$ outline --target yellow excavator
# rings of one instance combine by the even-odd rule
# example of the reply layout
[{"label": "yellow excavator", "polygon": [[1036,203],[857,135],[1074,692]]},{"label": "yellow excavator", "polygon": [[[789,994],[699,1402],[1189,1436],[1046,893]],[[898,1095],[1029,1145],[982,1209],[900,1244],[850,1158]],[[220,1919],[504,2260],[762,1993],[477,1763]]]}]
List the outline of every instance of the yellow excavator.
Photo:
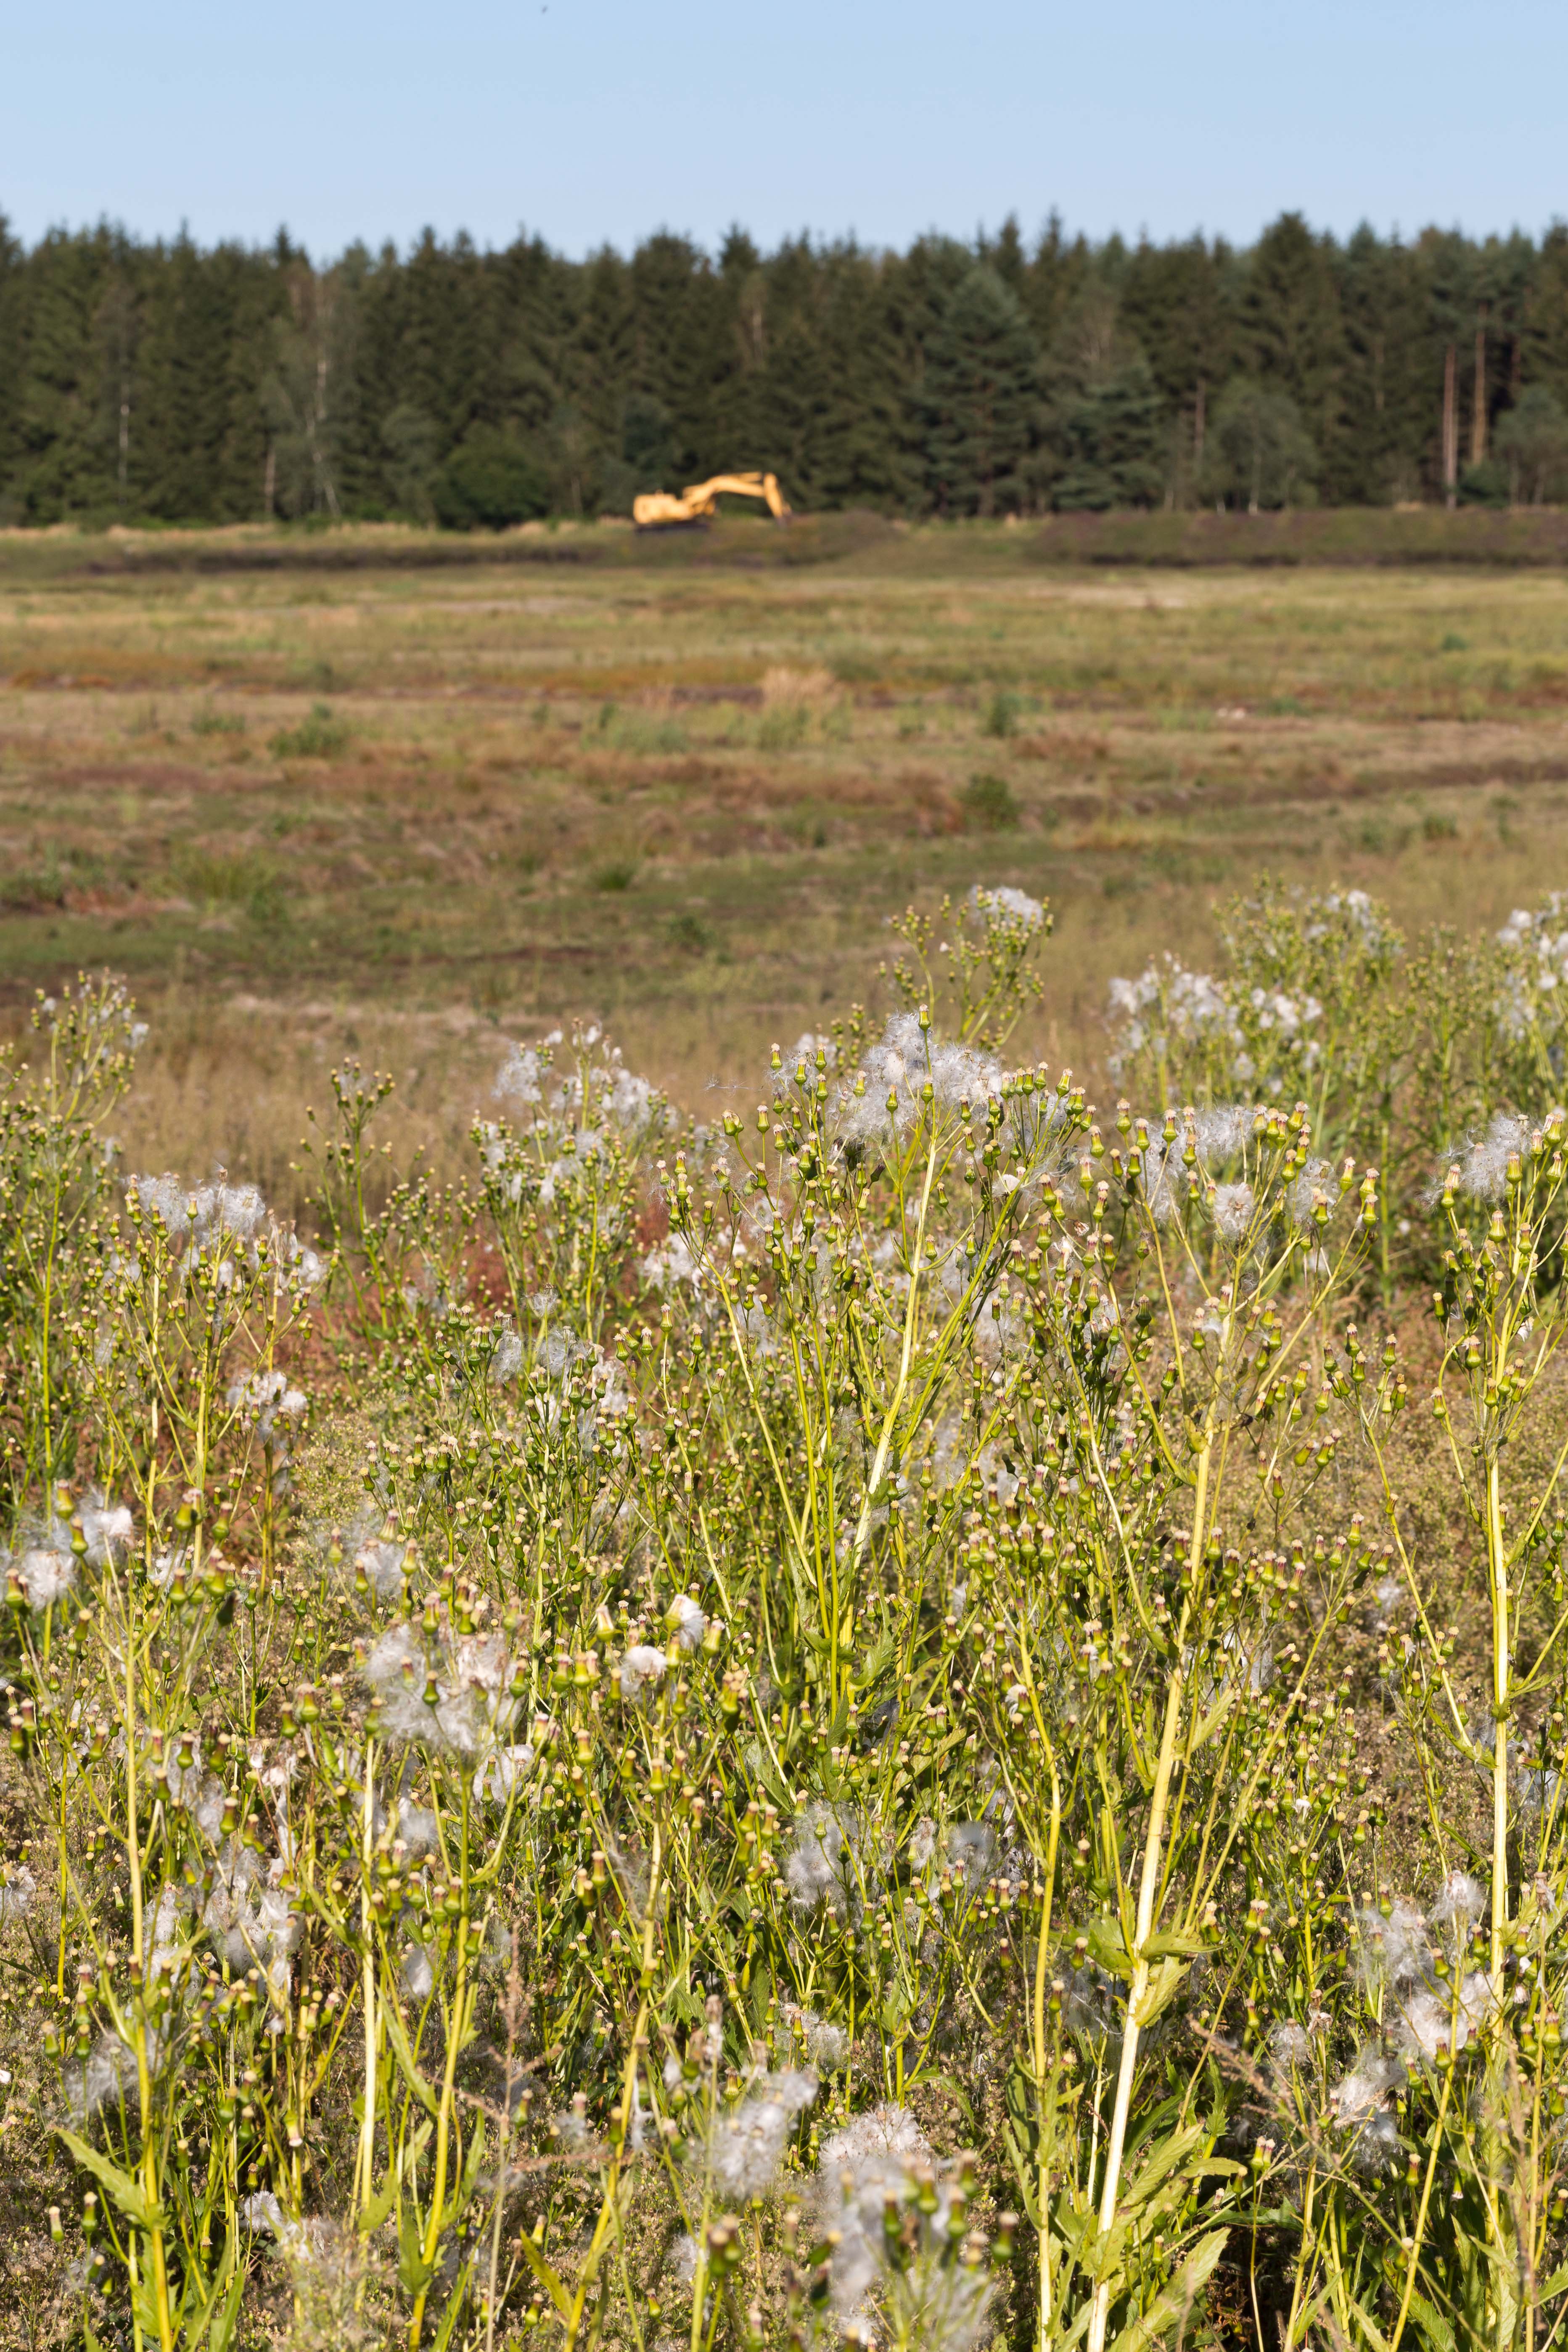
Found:
[{"label": "yellow excavator", "polygon": [[633,499],[633,521],[640,530],[704,523],[715,515],[719,496],[727,493],[763,499],[776,520],[787,523],[791,518],[791,509],[782,497],[776,477],[771,473],[723,474],[685,488],[678,497],[663,491],[641,494]]}]

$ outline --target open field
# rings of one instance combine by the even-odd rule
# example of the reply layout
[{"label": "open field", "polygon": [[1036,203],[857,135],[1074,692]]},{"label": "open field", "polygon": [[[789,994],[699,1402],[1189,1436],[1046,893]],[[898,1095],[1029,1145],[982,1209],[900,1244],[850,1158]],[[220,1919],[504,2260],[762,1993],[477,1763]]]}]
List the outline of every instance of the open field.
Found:
[{"label": "open field", "polygon": [[[508,541],[433,567],[414,533],[264,541],[258,533],[99,541],[10,538],[0,546],[0,989],[13,1012],[80,966],[128,974],[155,1028],[127,1131],[287,1186],[286,1162],[325,1060],[348,1048],[393,1067],[433,1140],[470,1110],[497,1039],[584,1012],[606,1020],[633,1062],[694,1102],[712,1079],[749,1082],[760,1051],[876,986],[889,913],[986,877],[1051,896],[1058,920],[1033,1050],[1094,1068],[1105,981],[1164,945],[1202,958],[1213,905],[1265,867],[1308,884],[1339,878],[1386,897],[1402,920],[1490,922],[1568,877],[1568,579],[1550,568],[1133,568],[1107,531],[1080,544],[1118,564],[1061,562],[1062,541],[1023,530],[913,531],[847,519],[797,538],[741,522],[648,546],[606,530]],[[1492,530],[1547,519],[1455,517]]]},{"label": "open field", "polygon": [[[1540,572],[1045,566],[1005,533],[862,536],[807,564],[742,531],[541,572],[526,562],[12,573],[0,609],[0,958],[8,1022],[78,965],[129,974],[152,1032],[110,981],[48,1003],[26,1066],[0,1071],[0,2352],[1143,2352],[1536,2351],[1568,2312],[1568,924],[1498,918],[1563,879],[1564,579]],[[1222,979],[1123,992],[1114,1115],[1029,1065],[1041,1052],[1105,1080],[1107,978],[1215,951],[1214,907],[1265,871]],[[969,903],[934,996],[878,976],[896,910],[979,881],[1022,887]],[[393,1069],[402,1108],[351,1084],[298,1168],[298,1135],[345,1051]],[[590,1024],[538,1051],[505,1043],[589,1012],[704,1119],[672,1112]],[[1370,898],[1289,891],[1337,879],[1456,938],[1403,956]],[[869,1002],[867,1033],[766,1053]]]}]

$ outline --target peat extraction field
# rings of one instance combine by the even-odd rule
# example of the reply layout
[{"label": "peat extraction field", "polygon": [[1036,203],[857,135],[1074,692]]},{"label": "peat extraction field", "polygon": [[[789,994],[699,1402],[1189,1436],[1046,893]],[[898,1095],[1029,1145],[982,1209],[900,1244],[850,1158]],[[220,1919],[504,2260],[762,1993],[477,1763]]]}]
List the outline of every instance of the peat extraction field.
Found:
[{"label": "peat extraction field", "polygon": [[278,1184],[322,1063],[347,1048],[395,1072],[404,1109],[437,1140],[449,1108],[465,1121],[495,1041],[589,1014],[608,1024],[630,1060],[690,1103],[852,998],[876,1004],[888,915],[995,880],[1051,898],[1057,922],[1029,1047],[1093,1073],[1103,1057],[1105,983],[1165,947],[1200,965],[1212,957],[1211,909],[1266,872],[1301,886],[1358,885],[1386,900],[1402,924],[1492,925],[1557,881],[1568,770],[1568,580],[1558,571],[1435,566],[1316,569],[1074,564],[1029,528],[894,529],[828,518],[786,535],[744,520],[647,545],[608,527],[455,544],[396,531],[0,540],[0,991],[14,1012],[79,967],[122,973],[153,1024],[130,1127]]}]

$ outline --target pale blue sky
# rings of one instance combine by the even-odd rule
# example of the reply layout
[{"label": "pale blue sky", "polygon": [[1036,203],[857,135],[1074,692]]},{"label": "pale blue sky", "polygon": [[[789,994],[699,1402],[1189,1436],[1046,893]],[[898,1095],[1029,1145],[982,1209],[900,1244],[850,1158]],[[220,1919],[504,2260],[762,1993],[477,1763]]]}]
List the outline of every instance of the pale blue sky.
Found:
[{"label": "pale blue sky", "polygon": [[281,223],[320,256],[356,237],[406,243],[423,225],[505,244],[522,224],[571,255],[669,226],[712,245],[737,220],[766,245],[798,230],[900,245],[931,226],[966,236],[1014,212],[1031,235],[1054,205],[1071,228],[1163,237],[1201,228],[1243,240],[1287,206],[1324,226],[1540,228],[1567,206],[1568,8],[1561,1],[1318,0],[1291,8],[1228,0],[1074,5],[1021,0],[797,0],[789,10],[704,0],[447,0],[234,5],[234,0],[68,0],[52,6],[0,0],[0,207],[24,236],[109,215],[140,233],[266,240]]}]

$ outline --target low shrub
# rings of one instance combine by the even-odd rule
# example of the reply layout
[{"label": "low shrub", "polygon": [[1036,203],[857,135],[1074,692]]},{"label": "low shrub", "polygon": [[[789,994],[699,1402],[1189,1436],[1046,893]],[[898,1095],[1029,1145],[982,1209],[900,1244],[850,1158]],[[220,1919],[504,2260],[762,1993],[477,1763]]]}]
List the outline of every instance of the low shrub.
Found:
[{"label": "low shrub", "polygon": [[281,759],[333,758],[341,756],[350,740],[350,731],[346,722],[335,716],[328,703],[318,701],[296,728],[280,730],[273,736],[270,746],[275,756]]},{"label": "low shrub", "polygon": [[961,805],[967,825],[988,833],[1015,829],[1019,824],[1021,812],[1008,778],[994,772],[979,772],[971,777],[961,796]]}]

